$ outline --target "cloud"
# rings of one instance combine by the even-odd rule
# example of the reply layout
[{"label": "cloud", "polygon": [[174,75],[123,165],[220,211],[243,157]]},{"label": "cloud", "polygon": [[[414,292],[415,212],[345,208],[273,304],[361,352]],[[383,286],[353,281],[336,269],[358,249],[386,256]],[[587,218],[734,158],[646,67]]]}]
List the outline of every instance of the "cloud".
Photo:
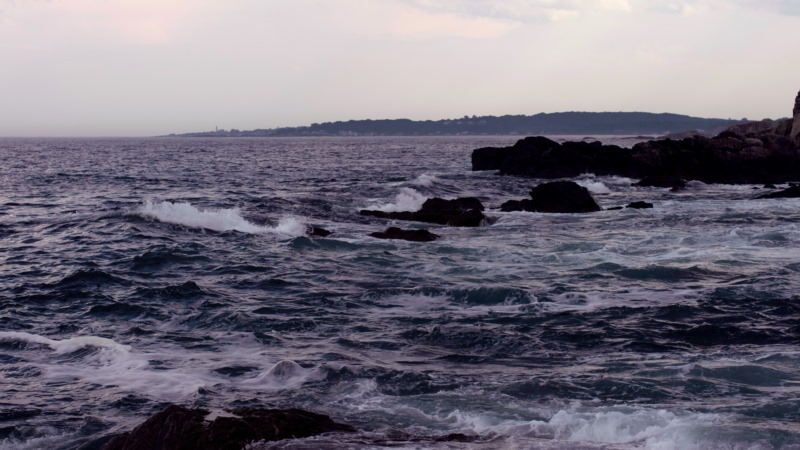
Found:
[{"label": "cloud", "polygon": [[800,16],[800,1],[796,0],[733,0],[734,3],[740,5],[759,9],[763,9],[768,11],[786,15],[796,16]]},{"label": "cloud", "polygon": [[474,0],[470,1],[450,0],[401,0],[421,10],[437,13],[448,13],[471,17],[484,17],[530,23],[537,23],[557,21],[567,17],[572,17],[582,12],[589,11],[618,11],[627,12],[632,10],[630,0]]}]

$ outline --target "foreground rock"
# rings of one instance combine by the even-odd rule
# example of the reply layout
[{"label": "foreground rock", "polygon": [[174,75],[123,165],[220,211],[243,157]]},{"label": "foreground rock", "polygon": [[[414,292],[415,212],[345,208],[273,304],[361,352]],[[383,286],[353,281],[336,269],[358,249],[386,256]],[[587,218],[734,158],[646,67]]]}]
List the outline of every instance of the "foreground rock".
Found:
[{"label": "foreground rock", "polygon": [[103,450],[199,450],[204,449],[239,450],[249,443],[257,441],[272,441],[307,437],[330,432],[352,432],[357,431],[351,426],[334,422],[330,417],[298,409],[288,409],[284,410],[270,409],[239,408],[232,410],[230,416],[221,416],[211,421],[205,421],[208,411],[171,405],[132,430],[114,438],[105,446]]},{"label": "foreground rock", "polygon": [[626,206],[626,208],[635,209],[649,209],[654,207],[655,206],[651,203],[643,201],[637,201],[631,203]]},{"label": "foreground rock", "polygon": [[762,199],[785,198],[800,198],[800,186],[793,186],[786,189],[761,195],[756,198]]},{"label": "foreground rock", "polygon": [[543,212],[548,213],[582,213],[600,211],[601,209],[587,189],[571,181],[558,181],[541,184],[533,188],[530,192],[531,199],[516,200],[508,201],[501,206],[501,210],[506,212],[515,211]]},{"label": "foreground rock", "polygon": [[544,137],[530,137],[520,140],[513,147],[476,149],[472,154],[472,170],[497,170],[502,174],[546,178],[566,178],[588,173],[599,175],[615,175],[633,178],[660,177],[667,179],[698,180],[707,183],[737,184],[742,183],[764,184],[800,180],[800,93],[794,107],[794,118],[778,121],[765,121],[734,126],[712,138],[696,135],[677,140],[670,139],[654,140],[637,144],[631,150],[612,145],[603,145],[597,142],[568,142],[561,144]]},{"label": "foreground rock", "polygon": [[428,242],[436,240],[438,236],[424,229],[416,230],[405,230],[395,227],[390,227],[384,232],[379,232],[371,233],[370,236],[381,239],[397,239],[418,242]]},{"label": "foreground rock", "polygon": [[470,197],[451,200],[446,200],[439,198],[434,198],[426,200],[419,211],[413,212],[388,212],[372,210],[360,210],[361,215],[398,220],[417,221],[459,227],[477,227],[486,222],[486,218],[482,212],[484,208],[480,201],[475,198]]}]

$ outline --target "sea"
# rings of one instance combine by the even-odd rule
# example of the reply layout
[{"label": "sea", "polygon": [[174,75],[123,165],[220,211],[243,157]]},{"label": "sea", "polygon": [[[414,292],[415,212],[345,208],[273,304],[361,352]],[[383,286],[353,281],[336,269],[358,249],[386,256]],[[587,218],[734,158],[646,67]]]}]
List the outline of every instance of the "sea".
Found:
[{"label": "sea", "polygon": [[[170,404],[207,409],[216,415],[238,406],[308,409],[356,427],[359,432],[251,445],[249,449],[381,448],[569,449],[800,449],[800,199],[755,199],[767,189],[758,185],[710,185],[692,181],[684,191],[632,186],[637,180],[588,173],[576,178],[606,210],[582,215],[499,211],[503,201],[526,198],[531,187],[545,181],[471,170],[470,153],[480,147],[513,145],[517,136],[423,137],[0,139],[0,449],[99,449],[111,436],[131,429]],[[358,210],[413,211],[432,198],[478,197],[486,207],[487,226],[459,228],[365,217]],[[431,230],[440,239],[425,243],[376,239],[369,234],[391,227]],[[607,210],[636,201],[650,201],[652,209]],[[637,138],[598,136],[603,142],[631,146]],[[310,226],[332,231],[326,238],[307,236]]]}]

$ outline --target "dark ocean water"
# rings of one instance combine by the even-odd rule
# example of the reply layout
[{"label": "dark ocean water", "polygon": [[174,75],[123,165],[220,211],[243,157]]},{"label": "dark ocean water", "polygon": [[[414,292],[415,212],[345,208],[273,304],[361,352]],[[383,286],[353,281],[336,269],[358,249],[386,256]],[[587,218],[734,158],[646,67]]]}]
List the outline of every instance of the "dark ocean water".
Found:
[{"label": "dark ocean water", "polygon": [[[603,208],[643,200],[655,203],[655,209],[610,211],[578,215],[497,212],[502,201],[523,198],[538,181],[470,171],[470,151],[481,146],[513,144],[515,137],[447,138],[0,140],[0,449],[73,449],[129,429],[170,403],[215,409],[239,406],[307,408],[358,427],[362,433],[281,443],[276,448],[360,448],[800,449],[800,200],[754,200],[755,187],[693,184],[684,192],[632,187],[630,179],[585,175],[576,181],[589,188]],[[497,222],[484,228],[448,228],[411,222],[392,224],[406,228],[426,228],[442,237],[433,244],[378,240],[367,235],[390,226],[387,221],[359,216],[358,209],[414,210],[431,197],[478,196]],[[476,437],[471,444],[434,441],[451,432]],[[335,231],[328,239],[304,237],[309,224]]]}]

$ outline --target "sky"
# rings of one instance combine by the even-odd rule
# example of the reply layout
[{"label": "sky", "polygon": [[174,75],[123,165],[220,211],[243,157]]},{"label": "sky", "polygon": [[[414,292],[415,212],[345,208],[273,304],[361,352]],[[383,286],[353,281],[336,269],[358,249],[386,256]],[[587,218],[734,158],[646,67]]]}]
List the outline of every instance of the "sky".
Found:
[{"label": "sky", "polygon": [[439,119],[472,116],[571,111],[624,111],[669,112],[703,117],[763,119],[789,117],[800,86],[800,0],[0,0],[0,136],[147,136],[207,130],[272,128],[351,119]]}]

